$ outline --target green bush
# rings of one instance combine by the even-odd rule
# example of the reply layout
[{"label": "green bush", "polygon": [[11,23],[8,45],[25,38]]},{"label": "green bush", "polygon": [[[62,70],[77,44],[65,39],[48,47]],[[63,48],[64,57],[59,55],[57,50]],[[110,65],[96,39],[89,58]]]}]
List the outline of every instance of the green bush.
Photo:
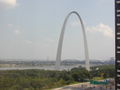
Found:
[{"label": "green bush", "polygon": [[[58,87],[70,84],[76,82],[83,82],[87,81],[91,79],[101,79],[102,77],[105,78],[114,78],[115,74],[115,69],[114,65],[105,65],[103,66],[99,66],[93,67],[92,66],[91,71],[88,71],[84,68],[80,67],[71,69],[70,71],[59,71],[43,70],[16,70],[4,71],[0,71],[0,90],[46,90],[46,89]],[[97,69],[95,68],[99,68],[99,70]]]}]

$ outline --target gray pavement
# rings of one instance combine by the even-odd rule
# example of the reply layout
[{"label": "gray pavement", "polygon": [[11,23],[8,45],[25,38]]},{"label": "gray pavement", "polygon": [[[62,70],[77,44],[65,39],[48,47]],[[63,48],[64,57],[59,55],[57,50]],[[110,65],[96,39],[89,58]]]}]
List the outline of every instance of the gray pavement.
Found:
[{"label": "gray pavement", "polygon": [[105,86],[101,85],[91,85],[88,83],[79,83],[81,84],[76,84],[65,86],[60,88],[52,89],[53,90],[115,90],[114,86],[110,85]]}]

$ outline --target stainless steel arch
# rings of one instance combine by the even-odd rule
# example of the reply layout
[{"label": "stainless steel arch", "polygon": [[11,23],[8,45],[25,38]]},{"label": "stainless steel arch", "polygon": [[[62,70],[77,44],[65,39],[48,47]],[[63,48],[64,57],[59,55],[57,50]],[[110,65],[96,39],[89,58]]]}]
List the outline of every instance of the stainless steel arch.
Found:
[{"label": "stainless steel arch", "polygon": [[60,36],[57,50],[56,61],[56,69],[59,70],[60,70],[61,58],[62,51],[62,47],[64,36],[65,29],[66,27],[67,21],[71,14],[73,14],[77,15],[78,18],[81,24],[82,29],[83,33],[84,45],[85,54],[85,58],[86,62],[85,60],[85,66],[87,70],[90,70],[89,60],[89,56],[88,49],[87,40],[85,30],[83,22],[80,16],[76,11],[73,11],[69,13],[65,19],[63,25]]}]

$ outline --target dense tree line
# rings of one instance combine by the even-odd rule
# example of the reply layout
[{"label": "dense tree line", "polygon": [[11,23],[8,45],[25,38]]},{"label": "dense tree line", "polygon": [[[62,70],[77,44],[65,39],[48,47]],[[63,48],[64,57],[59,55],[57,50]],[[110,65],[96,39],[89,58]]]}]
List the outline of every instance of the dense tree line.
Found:
[{"label": "dense tree line", "polygon": [[114,65],[105,65],[103,66],[99,66],[93,67],[92,66],[91,71],[88,71],[84,68],[80,67],[71,69],[70,71],[59,71],[43,70],[16,70],[0,71],[0,90],[45,90],[51,88],[59,87],[61,86],[70,84],[76,82],[84,82],[94,78],[95,77],[112,78],[114,77],[115,71]]}]

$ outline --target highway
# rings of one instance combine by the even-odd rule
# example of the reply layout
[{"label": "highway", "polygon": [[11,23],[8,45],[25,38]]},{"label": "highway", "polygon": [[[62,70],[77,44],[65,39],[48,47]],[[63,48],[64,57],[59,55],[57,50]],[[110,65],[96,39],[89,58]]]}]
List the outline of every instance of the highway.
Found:
[{"label": "highway", "polygon": [[62,87],[54,89],[51,90],[115,90],[114,86],[112,85],[106,85],[108,86],[100,85],[92,85],[88,83],[78,83],[80,84],[75,84]]}]

